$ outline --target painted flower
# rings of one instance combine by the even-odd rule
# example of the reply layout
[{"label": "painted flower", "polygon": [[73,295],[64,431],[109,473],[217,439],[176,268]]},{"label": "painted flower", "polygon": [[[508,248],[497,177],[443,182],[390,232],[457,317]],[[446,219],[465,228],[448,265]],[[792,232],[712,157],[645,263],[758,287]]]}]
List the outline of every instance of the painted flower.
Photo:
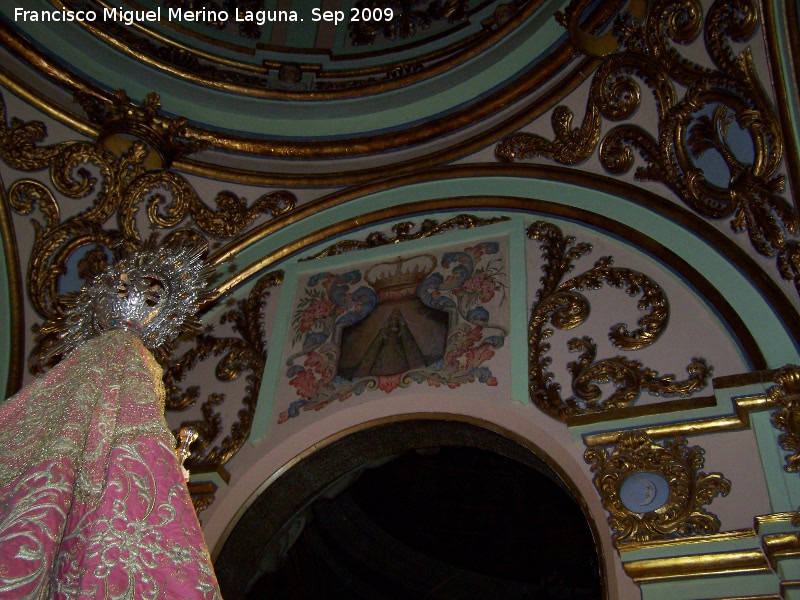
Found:
[{"label": "painted flower", "polygon": [[478,366],[485,362],[494,356],[494,352],[491,348],[490,345],[484,342],[478,346],[471,349],[466,353],[466,367],[471,368]]},{"label": "painted flower", "polygon": [[299,329],[303,334],[313,328],[318,321],[327,317],[336,310],[336,305],[328,298],[316,298],[303,312],[300,320]]},{"label": "painted flower", "polygon": [[294,377],[289,381],[290,385],[294,386],[298,395],[299,396],[310,399],[317,395],[317,391],[318,383],[312,371],[307,369],[303,369],[296,372]]},{"label": "painted flower", "polygon": [[396,375],[386,376],[378,376],[378,387],[383,391],[388,394],[399,386],[401,378],[401,373]]},{"label": "painted flower", "polygon": [[311,368],[316,373],[324,377],[328,373],[331,371],[331,365],[326,355],[320,353],[315,350],[313,350],[308,353],[306,358],[303,363],[305,367]]},{"label": "painted flower", "polygon": [[496,285],[494,279],[483,271],[478,271],[463,283],[462,287],[465,292],[472,294],[479,294],[480,301],[484,303],[489,301],[494,297]]}]

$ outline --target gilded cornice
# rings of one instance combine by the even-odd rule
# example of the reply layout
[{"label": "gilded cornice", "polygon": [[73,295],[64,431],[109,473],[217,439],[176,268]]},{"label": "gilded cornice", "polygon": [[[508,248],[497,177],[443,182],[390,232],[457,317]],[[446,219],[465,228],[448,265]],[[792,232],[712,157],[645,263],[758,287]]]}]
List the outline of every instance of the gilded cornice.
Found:
[{"label": "gilded cornice", "polygon": [[[624,569],[638,584],[712,575],[739,575],[757,572],[775,572],[781,559],[797,559],[800,555],[800,539],[796,532],[763,533],[759,532],[765,525],[772,524],[793,528],[791,520],[795,513],[775,513],[767,515],[760,515],[755,518],[755,529],[744,529],[705,535],[642,541],[632,541],[619,544],[618,548],[623,558]],[[691,549],[698,546],[730,545],[738,543],[757,547],[733,551],[713,552],[694,554]],[[654,550],[668,550],[677,556],[624,561],[626,554]],[[763,599],[780,597],[768,596],[742,596],[730,600]],[[692,563],[697,557],[697,564]]]},{"label": "gilded cornice", "polygon": [[[209,129],[189,123],[186,132],[189,137],[208,142],[214,150],[287,160],[344,158],[384,152],[424,143],[436,138],[448,135],[523,99],[571,64],[573,57],[570,43],[558,47],[543,65],[526,73],[508,85],[478,102],[444,117],[390,133],[325,141],[294,141],[265,139]],[[419,170],[421,166],[452,161],[484,147],[489,141],[510,133],[545,112],[583,82],[596,63],[596,59],[583,59],[563,74],[559,85],[522,107],[496,125],[446,148],[392,165],[393,173],[412,173]],[[337,171],[333,173],[299,174],[245,170],[192,159],[185,159],[175,162],[175,168],[189,173],[255,185],[330,186],[358,183],[385,176],[386,167]],[[110,95],[54,61],[0,20],[0,43],[52,82],[72,92],[78,91],[110,102]],[[90,123],[56,104],[45,95],[24,84],[4,69],[0,68],[0,82],[21,91],[34,106],[90,136],[93,129]]]},{"label": "gilded cornice", "polygon": [[620,553],[636,552],[644,550],[671,548],[677,549],[690,547],[702,544],[717,543],[728,544],[734,542],[756,540],[756,533],[754,529],[741,529],[724,532],[714,533],[703,535],[643,540],[630,540],[618,544],[618,549]]},{"label": "gilded cornice", "polygon": [[784,559],[800,559],[800,539],[797,533],[777,533],[764,535],[762,539],[762,547],[772,569],[776,571],[778,561]]},{"label": "gilded cornice", "polygon": [[[750,428],[750,412],[775,408],[775,403],[765,395],[760,396],[736,398],[734,402],[734,414],[708,418],[681,421],[658,425],[646,426],[641,429],[652,439],[661,439],[678,435],[686,435],[690,436],[746,429]],[[585,435],[584,440],[586,445],[591,447],[608,445],[617,443],[625,433],[624,431],[614,431]],[[683,409],[679,406],[673,408],[669,403],[662,405],[661,414]],[[571,425],[584,425],[584,421],[577,419],[568,423]],[[634,414],[625,414],[626,417],[639,416]],[[611,416],[621,417],[620,413]],[[691,407],[699,408],[703,405]]]},{"label": "gilded cornice", "polygon": [[[497,44],[542,7],[543,0],[528,2],[510,19],[499,27],[484,28],[468,37],[441,49],[426,52],[421,44],[403,44],[403,51],[418,47],[421,51],[411,59],[391,60],[390,56],[398,51],[394,48],[366,53],[333,55],[330,49],[307,51],[307,62],[299,65],[302,71],[313,72],[318,82],[329,84],[308,90],[298,91],[268,88],[269,68],[276,69],[282,64],[273,58],[256,63],[245,60],[256,55],[254,48],[225,42],[167,20],[164,25],[185,37],[200,42],[197,46],[180,42],[147,26],[137,23],[127,26],[102,25],[86,22],[79,23],[87,32],[138,61],[195,84],[231,93],[260,98],[291,100],[329,100],[382,93],[420,82],[455,68]],[[381,64],[362,67],[336,68],[336,63],[345,64],[383,55],[388,59]],[[199,45],[216,46],[239,55],[240,60],[200,49]],[[260,43],[255,46],[260,50],[280,55],[288,49]],[[589,27],[598,28],[606,23],[596,16],[589,20]],[[313,59],[315,54],[323,56],[331,66],[327,68]],[[94,0],[98,11],[111,5],[101,0]],[[63,8],[65,3],[56,0],[55,5]],[[292,55],[301,54],[303,49],[295,49]],[[133,1],[129,3],[138,9],[144,9]]]},{"label": "gilded cornice", "polygon": [[792,521],[796,517],[796,513],[790,512],[783,512],[781,513],[773,513],[765,515],[760,515],[755,517],[755,525],[756,531],[760,533],[761,530],[771,525],[778,525],[787,526],[791,525]]},{"label": "gilded cornice", "polygon": [[761,550],[743,550],[737,551],[632,561],[624,563],[625,572],[638,584],[697,577],[703,577],[717,575],[737,575],[755,573],[772,573],[768,560]]},{"label": "gilded cornice", "polygon": [[[95,138],[99,132],[98,127],[87,119],[84,115],[78,114],[50,100],[39,91],[25,83],[17,77],[0,66],[0,84],[23,100],[31,106],[35,107],[52,118],[66,125],[78,133],[90,138]],[[0,37],[2,37],[3,29],[0,21]]]},{"label": "gilded cornice", "polygon": [[[680,435],[689,436],[746,429],[751,427],[750,413],[774,408],[779,405],[774,391],[767,390],[763,393],[746,396],[739,396],[733,399],[733,414],[703,419],[693,419],[641,428],[653,440]],[[779,380],[781,370],[764,370],[737,375],[715,378],[712,382],[716,391],[754,384],[768,385]],[[583,437],[587,446],[608,445],[617,443],[624,431],[590,434]],[[597,417],[585,416],[571,420],[569,424],[575,426],[601,422]],[[619,418],[641,415],[623,414],[621,411],[613,417]],[[701,407],[700,404],[695,406],[677,407],[676,410]],[[671,412],[668,405],[664,405],[661,413]],[[659,413],[653,411],[652,415]]]}]

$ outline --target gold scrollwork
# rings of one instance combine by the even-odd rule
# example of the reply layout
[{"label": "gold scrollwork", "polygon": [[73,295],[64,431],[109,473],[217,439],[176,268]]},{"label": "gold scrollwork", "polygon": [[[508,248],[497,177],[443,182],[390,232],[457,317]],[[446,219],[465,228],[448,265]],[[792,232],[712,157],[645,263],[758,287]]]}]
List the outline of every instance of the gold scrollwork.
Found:
[{"label": "gold scrollwork", "polygon": [[417,231],[413,231],[416,225],[410,221],[403,221],[392,226],[391,231],[396,235],[390,238],[382,232],[371,232],[364,241],[356,240],[342,240],[311,256],[300,259],[304,261],[317,259],[341,254],[347,252],[366,249],[408,241],[421,239],[453,230],[464,230],[493,224],[509,220],[506,216],[487,218],[466,214],[460,214],[441,223],[434,219],[426,218],[421,222]]},{"label": "gold scrollwork", "polygon": [[771,387],[767,392],[767,397],[779,407],[772,415],[772,422],[775,427],[783,432],[778,439],[779,443],[783,449],[791,453],[786,459],[785,468],[787,472],[800,472],[800,368],[796,365],[787,365],[776,371],[775,380],[778,385]]},{"label": "gold scrollwork", "polygon": [[[135,141],[112,152],[106,144],[75,141],[46,146],[39,145],[48,135],[42,122],[23,122],[15,118],[7,122],[5,104],[0,97],[0,158],[13,168],[24,171],[50,170],[50,178],[57,193],[69,199],[90,201],[92,205],[70,218],[62,221],[59,203],[53,191],[42,182],[32,179],[18,179],[8,190],[9,205],[16,214],[28,215],[38,208],[44,222],[33,219],[34,241],[27,273],[27,289],[33,308],[46,321],[56,320],[62,312],[60,284],[69,260],[77,251],[88,246],[112,248],[122,243],[138,249],[148,236],[140,234],[137,216],[140,205],[145,202],[151,229],[167,230],[177,227],[190,217],[203,234],[212,238],[229,239],[239,234],[262,214],[269,213],[274,217],[295,209],[296,197],[288,191],[270,192],[251,203],[226,190],[216,196],[217,209],[212,209],[201,200],[188,181],[167,167],[174,157],[196,150],[198,145],[181,137],[184,121],[156,117],[160,106],[157,94],[148,95],[141,109],[132,105],[124,91],[117,91],[108,107],[94,99],[80,98],[92,118],[103,126],[99,140],[106,141],[118,134],[128,133]],[[53,340],[41,335],[31,354],[30,371],[37,375],[53,364],[45,358]],[[153,152],[160,157],[162,168],[151,168]],[[108,228],[106,223],[115,216],[120,230]],[[94,261],[102,261],[97,252],[103,251],[95,249]]]},{"label": "gold scrollwork", "polygon": [[[221,85],[232,85],[245,86],[255,89],[264,89],[268,83],[266,69],[257,69],[255,73],[250,65],[234,63],[210,60],[207,55],[170,42],[162,37],[148,35],[138,29],[110,19],[103,19],[90,24],[88,28],[118,49],[133,55],[180,72],[200,81],[211,81]],[[245,21],[238,23],[242,38],[257,39],[261,36],[261,29],[254,21]],[[174,2],[166,1],[166,8],[179,8],[178,4],[197,4],[194,0],[187,1],[179,0]],[[211,20],[200,22],[209,27],[217,29],[225,27],[227,23]],[[238,0],[240,10],[246,10],[246,4],[253,4],[252,0]],[[98,12],[103,10],[98,0],[84,0],[99,7]],[[194,10],[188,6],[183,6],[184,10]]]},{"label": "gold scrollwork", "polygon": [[[645,163],[634,172],[638,180],[661,182],[675,193],[686,206],[707,219],[729,219],[734,233],[746,232],[754,249],[763,256],[774,257],[781,277],[792,282],[800,293],[800,244],[786,237],[797,235],[800,225],[797,213],[782,196],[785,178],[779,172],[784,148],[778,118],[758,78],[750,49],[735,55],[730,42],[743,43],[755,33],[758,25],[758,8],[753,0],[715,1],[704,18],[699,0],[659,0],[652,2],[641,20],[627,13],[618,18],[615,31],[621,49],[608,55],[601,63],[592,80],[585,116],[580,126],[572,129],[573,113],[565,106],[557,107],[552,116],[554,135],[552,140],[530,133],[517,133],[502,140],[494,150],[498,160],[513,161],[543,157],[571,166],[585,161],[599,145],[599,159],[605,169],[616,175],[628,172],[633,167],[635,150]],[[641,105],[642,82],[651,90],[659,119],[655,135],[636,124],[622,124],[607,132],[601,142],[601,123],[604,118],[616,122],[630,119]],[[695,41],[702,34],[714,69],[686,59],[675,47]],[[574,25],[590,3],[579,0],[571,3],[560,22]],[[701,165],[706,154],[715,153],[722,166],[706,173]],[[749,136],[749,141],[733,141],[733,123],[739,137]],[[575,45],[587,52],[585,41],[577,38]],[[681,99],[679,89],[686,89]]]},{"label": "gold scrollwork", "polygon": [[[573,262],[593,251],[590,243],[577,243],[573,236],[565,236],[556,225],[538,220],[527,229],[528,238],[541,242],[544,274],[531,311],[528,330],[529,354],[529,391],[531,400],[546,414],[563,421],[580,414],[595,413],[631,405],[637,400],[642,390],[665,397],[687,396],[706,385],[713,369],[701,358],[693,358],[687,369],[689,376],[685,381],[675,381],[674,375],[661,375],[639,362],[622,356],[597,360],[597,346],[590,337],[573,338],[568,343],[569,351],[582,353],[577,360],[566,365],[572,376],[572,397],[562,398],[560,385],[553,381],[553,374],[547,370],[553,359],[547,355],[551,345],[546,341],[553,333],[548,324],[562,330],[572,329],[582,324],[589,315],[590,301],[580,292],[601,288],[604,284],[625,290],[632,297],[639,295],[638,309],[648,312],[637,320],[638,328],[632,331],[623,323],[610,328],[608,336],[614,347],[630,351],[638,350],[656,342],[663,332],[669,319],[669,303],[661,287],[646,275],[631,269],[614,267],[612,257],[601,257],[588,271],[565,280],[566,275],[575,268]],[[611,383],[616,389],[604,398],[599,384]]]},{"label": "gold scrollwork", "polygon": [[663,447],[655,443],[643,432],[633,431],[625,434],[610,454],[602,448],[589,448],[583,456],[595,474],[593,482],[600,495],[604,506],[609,513],[609,525],[615,531],[614,542],[618,548],[623,542],[637,542],[683,536],[717,533],[720,528],[719,518],[702,508],[719,495],[725,496],[730,492],[731,482],[719,473],[706,474],[700,471],[704,464],[704,450],[697,446],[687,447],[687,440],[679,436],[663,442]]},{"label": "gold scrollwork", "polygon": [[186,379],[187,375],[200,364],[214,356],[224,355],[217,365],[215,372],[217,379],[223,382],[236,380],[247,371],[245,395],[242,401],[244,408],[238,412],[238,420],[228,428],[229,433],[217,446],[211,447],[223,432],[222,416],[214,408],[225,400],[225,394],[211,393],[201,406],[202,420],[184,421],[179,427],[193,426],[199,433],[199,438],[194,442],[191,456],[185,461],[188,469],[212,470],[224,464],[239,450],[250,434],[267,355],[262,310],[270,294],[269,289],[283,283],[283,271],[272,271],[258,280],[246,299],[239,300],[234,308],[224,313],[220,318],[220,325],[231,323],[234,331],[241,337],[216,337],[207,331],[197,336],[194,346],[172,362],[166,371],[164,379],[167,392],[166,409],[172,411],[182,411],[196,404],[201,392],[198,386],[192,386],[182,390],[178,384]]},{"label": "gold scrollwork", "polygon": [[[594,3],[590,0],[573,0],[564,12],[556,12],[555,17],[557,22],[568,30],[570,39],[576,46],[576,51],[590,56],[601,57],[607,56],[619,49],[619,43],[612,30],[599,35],[588,33],[581,28],[581,21],[584,14]],[[646,4],[646,0],[629,0],[626,10],[636,19],[641,19],[644,15]],[[606,13],[607,18],[613,16],[620,8],[624,0],[616,0],[609,2],[605,2],[597,7]]]},{"label": "gold scrollwork", "polygon": [[207,509],[214,501],[216,497],[217,485],[210,481],[205,481],[197,482],[189,481],[187,487],[190,494],[193,506],[197,514]]}]

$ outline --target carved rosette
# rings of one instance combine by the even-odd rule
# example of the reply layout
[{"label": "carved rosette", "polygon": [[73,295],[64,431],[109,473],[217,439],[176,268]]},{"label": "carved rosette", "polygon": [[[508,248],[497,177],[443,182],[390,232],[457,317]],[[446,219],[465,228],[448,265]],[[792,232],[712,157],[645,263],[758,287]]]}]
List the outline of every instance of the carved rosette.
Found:
[{"label": "carved rosette", "polygon": [[[665,397],[688,396],[706,386],[713,369],[701,358],[693,358],[687,368],[688,378],[677,382],[674,375],[662,375],[638,361],[622,356],[597,359],[598,347],[589,336],[571,338],[568,343],[569,351],[579,353],[578,360],[568,363],[567,368],[572,377],[572,396],[563,398],[560,387],[549,370],[552,359],[548,354],[551,346],[546,340],[554,334],[551,326],[561,330],[568,330],[580,326],[589,316],[590,303],[584,292],[599,289],[604,285],[625,290],[630,297],[639,296],[638,308],[646,313],[637,320],[638,328],[631,331],[623,324],[616,324],[609,329],[608,338],[613,345],[621,350],[635,351],[655,343],[663,333],[669,318],[669,305],[666,295],[657,283],[639,271],[613,266],[613,257],[601,257],[591,268],[579,275],[566,278],[575,267],[575,262],[592,251],[591,243],[577,243],[574,237],[564,235],[558,227],[548,222],[538,221],[530,226],[527,232],[529,238],[541,242],[544,274],[532,308],[528,329],[529,357],[529,394],[533,403],[548,415],[563,421],[573,416],[629,406],[636,402],[642,391]],[[604,397],[600,384],[612,384],[614,391]]]},{"label": "carved rosette", "polygon": [[779,407],[772,415],[772,422],[775,427],[783,432],[778,439],[781,448],[791,453],[786,458],[785,468],[787,472],[800,472],[800,368],[796,365],[787,365],[777,371],[775,378],[777,385],[770,388],[767,392],[769,399]]},{"label": "carved rosette", "polygon": [[[140,249],[152,231],[170,232],[181,226],[189,235],[215,239],[229,239],[240,234],[265,212],[275,217],[295,209],[296,197],[288,191],[269,192],[251,203],[226,190],[216,196],[217,209],[208,208],[185,178],[169,169],[170,160],[203,147],[183,137],[185,120],[160,117],[158,95],[149,94],[141,108],[134,106],[122,90],[108,100],[83,96],[78,98],[90,116],[101,128],[97,143],[77,141],[41,146],[48,134],[44,124],[36,121],[26,122],[13,118],[8,123],[4,101],[0,97],[0,159],[14,169],[31,172],[48,169],[54,190],[38,180],[24,178],[13,182],[7,192],[10,209],[20,215],[30,215],[37,208],[42,220],[33,218],[34,242],[27,270],[26,286],[32,307],[45,322],[55,322],[63,313],[62,277],[67,273],[67,263],[80,252],[95,248],[78,263],[78,270],[88,282],[91,275],[103,269],[114,248],[122,244],[130,250]],[[59,360],[45,358],[54,342],[53,336],[39,334],[40,325],[33,325],[38,337],[29,358],[29,369],[34,374],[40,374]],[[60,203],[82,201],[88,206],[73,217],[62,219]],[[142,220],[137,215],[141,207],[145,208],[150,231],[141,232]],[[126,147],[112,144],[130,138],[135,140]]]},{"label": "carved rosette", "polygon": [[[568,27],[576,51],[604,56],[593,78],[582,123],[573,128],[574,113],[566,106],[559,106],[552,112],[553,139],[523,131],[504,138],[494,150],[498,160],[512,162],[540,157],[575,166],[587,160],[599,147],[599,161],[611,175],[621,175],[633,169],[636,153],[643,163],[634,173],[637,180],[659,182],[669,188],[690,210],[710,220],[728,219],[734,233],[746,232],[756,253],[775,258],[779,275],[800,290],[800,246],[796,237],[800,228],[797,212],[783,196],[785,178],[781,170],[784,144],[777,115],[758,77],[751,49],[736,53],[732,46],[749,40],[758,30],[758,6],[754,0],[716,0],[705,15],[700,0],[656,0],[647,4],[633,2],[618,17],[615,28],[616,42],[608,36],[589,36],[578,27],[581,17],[596,4],[587,0],[573,0],[558,21]],[[654,104],[658,120],[654,131],[629,123],[648,96]],[[702,38],[713,69],[686,58],[684,48]],[[706,173],[704,157],[713,154],[720,167]],[[602,122],[622,123],[601,135]]]},{"label": "carved rosette", "polygon": [[617,547],[626,542],[637,542],[675,537],[716,533],[721,528],[719,519],[703,507],[719,495],[725,496],[730,492],[731,482],[719,473],[707,474],[701,471],[704,464],[704,450],[697,446],[687,447],[686,439],[679,436],[660,445],[655,443],[642,431],[626,432],[610,453],[601,448],[589,448],[585,453],[585,459],[595,474],[593,482],[609,515],[608,523],[614,532],[614,540]]}]

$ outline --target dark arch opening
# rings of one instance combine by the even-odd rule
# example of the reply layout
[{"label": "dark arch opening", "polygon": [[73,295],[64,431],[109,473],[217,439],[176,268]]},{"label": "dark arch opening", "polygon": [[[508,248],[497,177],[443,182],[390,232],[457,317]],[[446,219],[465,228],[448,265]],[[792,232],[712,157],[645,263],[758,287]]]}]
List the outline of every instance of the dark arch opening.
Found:
[{"label": "dark arch opening", "polygon": [[584,515],[582,502],[558,473],[530,448],[483,423],[416,415],[375,424],[343,435],[298,461],[262,492],[242,517],[223,546],[215,566],[225,599],[234,598],[481,598],[604,598],[604,575],[593,537],[595,533]]}]

